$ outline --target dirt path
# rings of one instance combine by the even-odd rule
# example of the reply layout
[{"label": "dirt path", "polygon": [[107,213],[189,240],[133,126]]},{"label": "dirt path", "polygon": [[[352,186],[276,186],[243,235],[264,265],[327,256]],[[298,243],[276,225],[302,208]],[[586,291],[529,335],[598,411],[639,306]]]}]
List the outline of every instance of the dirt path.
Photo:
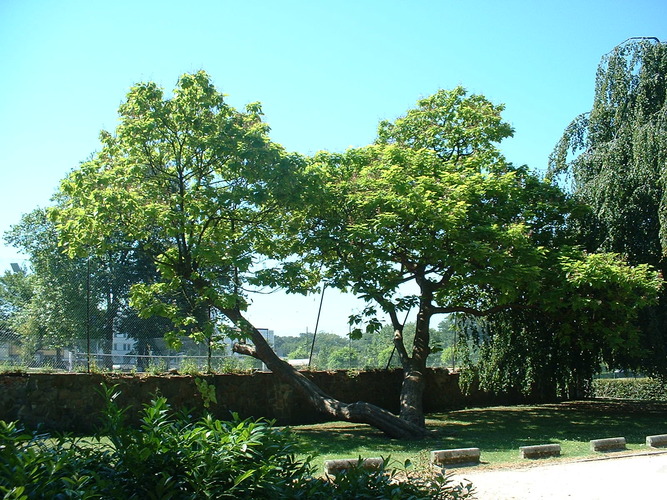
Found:
[{"label": "dirt path", "polygon": [[600,459],[545,465],[536,465],[515,469],[486,470],[460,469],[456,475],[474,482],[478,500],[559,500],[563,499],[574,500],[667,499],[667,451],[636,454],[609,456]]}]

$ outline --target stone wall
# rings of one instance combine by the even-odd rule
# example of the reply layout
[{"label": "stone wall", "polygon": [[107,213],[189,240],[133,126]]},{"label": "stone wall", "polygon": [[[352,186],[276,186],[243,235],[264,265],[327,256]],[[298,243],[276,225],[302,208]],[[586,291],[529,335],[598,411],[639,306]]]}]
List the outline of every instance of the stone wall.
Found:
[{"label": "stone wall", "polygon": [[[103,386],[117,386],[119,407],[129,407],[128,418],[135,422],[137,411],[156,394],[165,396],[174,409],[186,409],[196,416],[204,412],[203,400],[195,384],[195,377],[182,375],[153,376],[147,375],[130,375],[17,373],[0,375],[0,420],[10,421],[19,420],[31,429],[40,426],[45,430],[89,432],[99,424],[101,411],[106,403],[101,391]],[[280,424],[300,424],[322,422],[324,417],[310,408],[306,401],[289,386],[269,372],[257,372],[252,374],[219,374],[199,377],[216,386],[217,404],[212,404],[208,411],[218,418],[227,419],[233,411],[244,417],[264,417],[275,420]],[[366,401],[397,413],[402,374],[401,370],[357,372],[341,371],[331,372],[303,372],[330,395],[344,402]],[[458,385],[458,375],[450,373],[444,368],[427,371],[427,387],[424,400],[425,412],[440,412],[463,407],[515,403],[521,400],[517,397],[499,397],[475,391],[470,395],[463,395]]]}]

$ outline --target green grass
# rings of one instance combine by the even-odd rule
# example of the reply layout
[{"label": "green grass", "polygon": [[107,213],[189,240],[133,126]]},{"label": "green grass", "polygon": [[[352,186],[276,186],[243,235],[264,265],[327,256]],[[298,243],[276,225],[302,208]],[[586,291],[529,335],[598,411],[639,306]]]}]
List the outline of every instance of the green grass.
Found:
[{"label": "green grass", "polygon": [[332,459],[383,456],[402,463],[406,460],[423,464],[431,450],[474,447],[480,448],[482,465],[490,467],[509,466],[528,462],[519,457],[519,446],[555,443],[561,444],[561,458],[550,458],[545,461],[569,460],[601,455],[590,450],[590,439],[625,436],[630,451],[647,450],[645,443],[646,435],[667,434],[667,403],[656,403],[631,401],[594,400],[531,406],[477,408],[427,415],[428,437],[417,441],[401,441],[388,438],[378,431],[366,425],[340,422],[291,427],[299,438],[303,454],[312,456],[314,465]]}]

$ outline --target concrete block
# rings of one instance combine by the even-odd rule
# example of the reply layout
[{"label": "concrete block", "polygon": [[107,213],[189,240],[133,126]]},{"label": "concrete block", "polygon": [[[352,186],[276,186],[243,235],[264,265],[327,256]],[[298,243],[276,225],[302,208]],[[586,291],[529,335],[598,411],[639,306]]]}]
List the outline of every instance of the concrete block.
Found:
[{"label": "concrete block", "polygon": [[475,464],[479,463],[481,454],[479,448],[462,448],[460,449],[452,449],[432,451],[430,455],[430,462],[435,465],[444,466],[442,465],[463,464]]},{"label": "concrete block", "polygon": [[646,437],[646,445],[650,447],[657,448],[667,447],[667,433],[662,435],[655,435]]},{"label": "concrete block", "polygon": [[591,449],[593,451],[600,451],[598,452],[611,451],[622,450],[626,449],[626,439],[623,437],[616,437],[614,438],[608,438],[593,440],[590,441]]},{"label": "concrete block", "polygon": [[542,445],[523,446],[519,448],[520,453],[522,458],[527,459],[536,459],[560,456],[561,450],[560,444],[546,444]]},{"label": "concrete block", "polygon": [[[343,471],[357,467],[359,463],[359,458],[355,459],[342,459],[325,461],[324,467],[326,475],[336,475]],[[377,470],[381,469],[384,463],[384,459],[377,457],[364,459],[361,466],[365,469],[372,470]]]}]

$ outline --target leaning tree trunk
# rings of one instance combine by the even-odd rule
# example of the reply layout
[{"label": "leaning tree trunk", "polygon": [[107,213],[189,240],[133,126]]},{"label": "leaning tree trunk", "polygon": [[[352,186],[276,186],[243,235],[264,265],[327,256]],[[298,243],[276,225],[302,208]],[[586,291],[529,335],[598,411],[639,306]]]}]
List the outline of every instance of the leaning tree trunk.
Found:
[{"label": "leaning tree trunk", "polygon": [[260,359],[274,373],[304,396],[317,410],[336,419],[351,422],[368,424],[382,431],[392,438],[413,439],[422,437],[425,433],[424,427],[402,419],[388,411],[367,402],[344,403],[328,395],[315,384],[292,366],[278,357],[268,344],[260,332],[246,320],[238,310],[222,309],[223,313],[244,332],[248,334],[254,345],[238,344],[234,345],[234,351]]}]

